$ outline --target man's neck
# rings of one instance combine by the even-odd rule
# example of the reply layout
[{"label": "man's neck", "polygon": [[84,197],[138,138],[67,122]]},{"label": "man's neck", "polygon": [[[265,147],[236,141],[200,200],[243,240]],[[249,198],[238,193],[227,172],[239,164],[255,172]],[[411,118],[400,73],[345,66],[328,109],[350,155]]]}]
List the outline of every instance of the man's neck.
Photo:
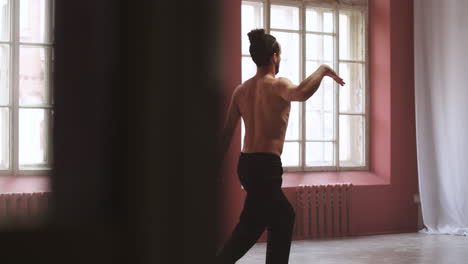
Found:
[{"label": "man's neck", "polygon": [[269,66],[265,66],[257,67],[257,71],[256,76],[261,77],[263,77],[267,75],[272,75],[270,76],[275,77],[275,69],[274,65],[267,65]]}]

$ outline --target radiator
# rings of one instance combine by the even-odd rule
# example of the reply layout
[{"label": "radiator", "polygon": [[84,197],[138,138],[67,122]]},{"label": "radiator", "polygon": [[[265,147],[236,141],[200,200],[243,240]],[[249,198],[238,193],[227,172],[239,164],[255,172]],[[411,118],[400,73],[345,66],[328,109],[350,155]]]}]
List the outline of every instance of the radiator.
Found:
[{"label": "radiator", "polygon": [[352,184],[335,184],[333,185],[300,185],[296,190],[296,214],[294,234],[296,239],[305,239],[326,238],[350,236],[350,207]]},{"label": "radiator", "polygon": [[10,193],[0,194],[0,227],[10,227],[28,225],[26,226],[42,224],[47,214],[47,212],[50,206],[50,192],[39,192],[35,193]]}]

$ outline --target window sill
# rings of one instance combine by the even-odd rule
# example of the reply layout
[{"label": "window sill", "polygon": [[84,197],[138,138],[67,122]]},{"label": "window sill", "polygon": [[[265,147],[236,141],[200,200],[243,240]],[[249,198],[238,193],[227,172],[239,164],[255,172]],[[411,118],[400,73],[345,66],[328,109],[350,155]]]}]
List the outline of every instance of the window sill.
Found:
[{"label": "window sill", "polygon": [[50,176],[0,176],[0,194],[7,193],[22,193],[45,192],[49,192],[51,188],[50,187]]},{"label": "window sill", "polygon": [[354,185],[359,185],[363,186],[368,185],[389,185],[390,183],[381,176],[373,172],[369,171],[354,171],[332,172],[322,172],[303,171],[299,172],[283,172],[283,179],[282,188],[292,188],[297,187],[301,185],[319,185],[341,183],[350,183]]}]

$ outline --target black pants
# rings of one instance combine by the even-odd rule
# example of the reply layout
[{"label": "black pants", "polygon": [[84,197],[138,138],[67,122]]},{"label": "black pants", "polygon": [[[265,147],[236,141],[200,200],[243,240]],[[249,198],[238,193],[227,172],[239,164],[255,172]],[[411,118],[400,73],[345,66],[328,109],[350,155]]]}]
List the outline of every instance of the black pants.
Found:
[{"label": "black pants", "polygon": [[238,165],[238,176],[241,183],[247,193],[243,209],[241,213],[239,221],[230,237],[223,247],[217,252],[217,259],[219,263],[228,264],[234,263],[242,257],[254,245],[266,228],[268,229],[267,237],[266,264],[283,264],[288,263],[295,217],[295,213],[293,208],[285,196],[281,189],[283,172],[281,160],[279,156],[269,153],[241,153]]}]

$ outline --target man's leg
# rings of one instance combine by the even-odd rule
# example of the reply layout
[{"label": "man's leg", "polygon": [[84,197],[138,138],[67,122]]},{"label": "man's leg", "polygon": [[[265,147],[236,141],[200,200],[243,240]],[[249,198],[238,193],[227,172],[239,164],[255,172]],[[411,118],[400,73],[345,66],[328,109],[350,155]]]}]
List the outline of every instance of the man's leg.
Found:
[{"label": "man's leg", "polygon": [[268,230],[266,260],[266,264],[288,264],[289,258],[290,250],[294,225],[295,215],[294,209],[280,188],[276,192],[275,198],[271,203],[275,203],[270,210],[267,228]]},{"label": "man's leg", "polygon": [[243,210],[240,216],[240,219],[234,230],[222,249],[217,253],[217,262],[221,264],[233,264],[243,256],[257,241],[266,228],[266,214],[264,200],[256,198],[251,195],[247,194]]}]

